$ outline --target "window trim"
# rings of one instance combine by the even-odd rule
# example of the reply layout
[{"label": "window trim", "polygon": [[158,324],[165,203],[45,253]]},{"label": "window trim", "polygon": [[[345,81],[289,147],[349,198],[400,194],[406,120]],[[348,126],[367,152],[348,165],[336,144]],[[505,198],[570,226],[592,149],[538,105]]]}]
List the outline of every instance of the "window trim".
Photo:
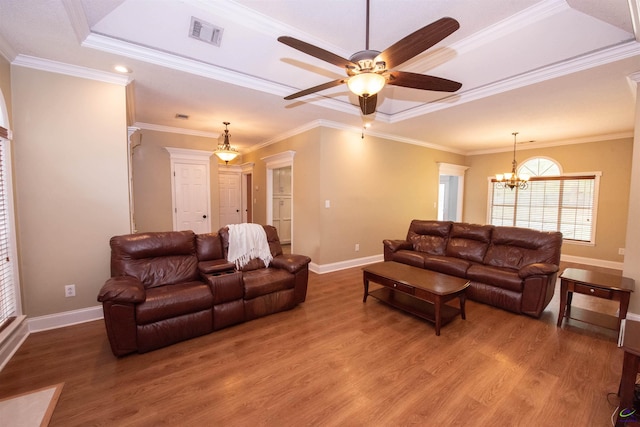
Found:
[{"label": "window trim", "polygon": [[[592,218],[592,224],[590,241],[582,241],[563,238],[563,244],[570,244],[582,246],[596,246],[596,241],[597,221],[599,201],[600,180],[602,175],[601,171],[589,172],[564,173],[558,176],[549,176],[531,177],[529,181],[545,181],[556,180],[579,179],[594,179],[594,190]],[[491,220],[493,193],[493,185],[496,181],[495,176],[491,176],[487,178],[488,191],[486,217],[486,223],[491,225]]]},{"label": "window trim", "polygon": [[[4,178],[4,182],[0,182],[0,186],[4,186],[5,196],[5,208],[6,210],[8,255],[11,263],[10,268],[11,283],[8,285],[13,287],[14,308],[14,315],[5,319],[0,319],[0,326],[2,326],[2,331],[5,332],[8,325],[14,320],[22,317],[21,295],[19,283],[18,267],[17,244],[15,228],[14,201],[12,178],[12,152],[11,141],[8,137],[10,132],[2,126],[0,126],[0,149],[2,153]],[[5,334],[0,334],[1,339]]]}]

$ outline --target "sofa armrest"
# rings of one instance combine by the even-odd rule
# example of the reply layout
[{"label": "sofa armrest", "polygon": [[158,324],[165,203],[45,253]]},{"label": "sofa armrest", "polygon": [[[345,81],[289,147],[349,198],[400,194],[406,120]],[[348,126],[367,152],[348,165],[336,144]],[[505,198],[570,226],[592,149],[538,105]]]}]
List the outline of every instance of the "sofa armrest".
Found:
[{"label": "sofa armrest", "polygon": [[309,264],[311,260],[309,257],[303,255],[289,254],[285,254],[276,256],[272,260],[270,266],[275,268],[284,269],[293,274],[294,274]]},{"label": "sofa armrest", "polygon": [[382,241],[385,248],[389,248],[392,252],[396,252],[399,250],[410,250],[414,249],[412,243],[405,240],[398,240],[386,239]]},{"label": "sofa armrest", "polygon": [[555,273],[559,270],[559,266],[553,264],[543,263],[534,263],[523,266],[519,269],[518,274],[521,279],[525,279],[528,277],[535,275],[549,275]]},{"label": "sofa armrest", "polygon": [[139,303],[144,302],[146,298],[146,294],[144,286],[140,280],[130,276],[121,276],[108,279],[99,292],[98,299],[99,302],[106,302],[106,301],[122,303]]}]

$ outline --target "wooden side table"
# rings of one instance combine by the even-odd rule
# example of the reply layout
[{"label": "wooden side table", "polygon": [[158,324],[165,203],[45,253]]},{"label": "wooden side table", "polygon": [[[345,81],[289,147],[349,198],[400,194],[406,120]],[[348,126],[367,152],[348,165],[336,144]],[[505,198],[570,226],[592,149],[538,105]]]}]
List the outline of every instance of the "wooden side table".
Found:
[{"label": "wooden side table", "polygon": [[[621,320],[626,317],[629,304],[630,294],[634,289],[635,283],[633,279],[625,277],[582,269],[568,268],[560,275],[561,285],[560,306],[557,326],[560,327],[565,317],[619,331]],[[572,297],[574,292],[606,299],[619,301],[620,305],[618,318],[608,315],[578,308],[571,308]]]}]

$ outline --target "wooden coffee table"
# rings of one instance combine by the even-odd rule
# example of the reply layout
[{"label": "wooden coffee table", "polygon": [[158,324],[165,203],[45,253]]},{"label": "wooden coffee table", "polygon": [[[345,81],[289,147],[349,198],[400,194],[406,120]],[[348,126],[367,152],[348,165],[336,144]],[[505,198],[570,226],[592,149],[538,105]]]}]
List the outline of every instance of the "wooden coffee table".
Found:
[{"label": "wooden coffee table", "polygon": [[[363,302],[366,302],[367,296],[370,295],[394,307],[398,308],[435,324],[435,333],[439,337],[441,326],[447,323],[460,314],[462,319],[466,319],[465,310],[465,289],[471,284],[468,280],[396,262],[391,261],[372,264],[363,268],[364,295]],[[455,298],[459,298],[460,309],[444,304],[445,303]],[[369,292],[369,281],[377,283],[384,287]]]}]

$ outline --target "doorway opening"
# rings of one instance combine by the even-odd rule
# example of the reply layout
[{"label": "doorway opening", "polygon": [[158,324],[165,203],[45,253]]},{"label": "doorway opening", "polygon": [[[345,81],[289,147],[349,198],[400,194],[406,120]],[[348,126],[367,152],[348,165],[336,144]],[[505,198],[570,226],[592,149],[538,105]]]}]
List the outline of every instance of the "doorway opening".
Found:
[{"label": "doorway opening", "polygon": [[283,246],[283,251],[290,253],[293,249],[294,239],[294,184],[293,159],[296,151],[286,151],[275,155],[263,158],[261,159],[266,162],[267,172],[266,182],[267,186],[266,194],[267,208],[267,224],[272,225],[277,229],[280,241]]},{"label": "doorway opening", "polygon": [[439,184],[437,213],[437,220],[443,220],[461,222],[463,209],[464,183],[464,175],[468,167],[453,164],[443,163],[438,163],[439,167]]}]

